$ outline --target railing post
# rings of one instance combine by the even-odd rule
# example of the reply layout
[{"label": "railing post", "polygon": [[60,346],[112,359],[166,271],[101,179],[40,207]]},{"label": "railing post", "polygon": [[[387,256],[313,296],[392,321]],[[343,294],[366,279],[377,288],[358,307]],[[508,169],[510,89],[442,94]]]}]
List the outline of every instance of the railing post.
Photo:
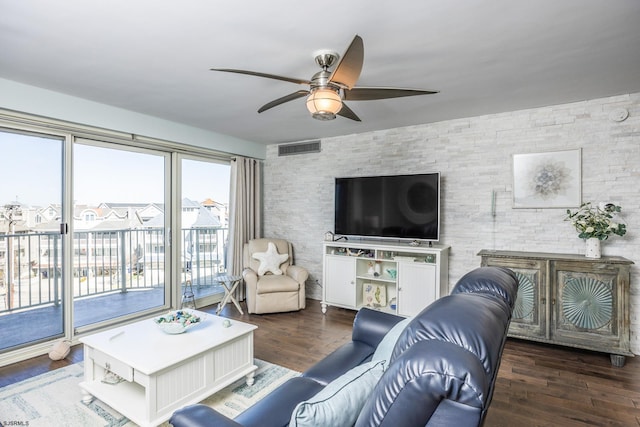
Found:
[{"label": "railing post", "polygon": [[222,239],[219,238],[219,232],[216,233],[216,238],[220,240],[215,243],[218,245],[222,244],[222,259],[219,264],[218,269],[220,273],[222,271],[227,272],[227,267],[226,263],[227,261],[226,257],[227,251],[227,238],[224,234],[229,230],[222,228],[218,230],[222,236]]},{"label": "railing post", "polygon": [[[60,237],[57,233],[53,237],[54,242],[53,253],[53,259],[54,265],[53,271],[54,289],[54,305],[57,306],[59,305],[59,290],[58,260],[58,246]],[[51,280],[51,278],[48,279]]]},{"label": "railing post", "polygon": [[13,277],[14,250],[13,245],[13,226],[11,225],[10,233],[7,238],[7,252],[5,256],[7,261],[6,264],[6,270],[5,279],[7,290],[7,308],[10,312],[13,308],[13,304],[15,288]]},{"label": "railing post", "polygon": [[[201,236],[199,228],[191,228],[194,232],[195,238],[195,244],[194,242],[196,258],[195,264],[197,265],[197,286],[200,287],[201,260],[200,247],[200,242]],[[195,280],[194,279],[195,274],[193,264],[192,262],[192,273],[191,271],[192,279],[192,285]]]},{"label": "railing post", "polygon": [[127,277],[126,264],[126,255],[125,250],[126,250],[124,230],[119,230],[120,248],[120,261],[121,269],[120,267],[121,277],[121,288],[122,292],[127,292],[127,288],[126,281]]}]

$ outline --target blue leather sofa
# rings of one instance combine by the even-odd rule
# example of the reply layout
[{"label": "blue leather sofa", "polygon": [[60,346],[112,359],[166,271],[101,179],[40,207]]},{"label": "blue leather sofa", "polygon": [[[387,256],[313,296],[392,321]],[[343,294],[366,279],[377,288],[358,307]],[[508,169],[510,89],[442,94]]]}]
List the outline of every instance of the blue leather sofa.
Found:
[{"label": "blue leather sofa", "polygon": [[[358,312],[354,321],[352,341],[341,347],[298,377],[289,380],[232,421],[205,405],[191,405],[176,411],[169,422],[176,427],[237,426],[265,427],[295,425],[339,425],[406,427],[415,426],[452,426],[461,427],[482,425],[491,401],[517,291],[517,279],[511,270],[498,267],[479,267],[462,277],[449,295],[437,300],[412,319],[407,319],[386,313],[364,308]],[[374,370],[381,364],[382,368],[354,411],[353,406],[344,408],[329,399],[340,394],[326,391],[342,381],[352,372],[360,370],[354,377],[363,378],[361,367],[374,365]],[[318,416],[318,420],[292,417],[292,412],[308,409],[303,415]],[[358,393],[345,388],[344,396],[352,406]],[[327,409],[313,406],[327,403],[337,413],[321,419]],[[334,417],[350,415],[348,422]]]}]

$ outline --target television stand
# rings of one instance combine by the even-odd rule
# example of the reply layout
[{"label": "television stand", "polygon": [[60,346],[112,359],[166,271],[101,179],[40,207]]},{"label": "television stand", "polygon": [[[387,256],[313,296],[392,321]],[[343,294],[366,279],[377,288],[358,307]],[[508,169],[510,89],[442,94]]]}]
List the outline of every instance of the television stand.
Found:
[{"label": "television stand", "polygon": [[448,259],[449,247],[443,245],[415,246],[411,243],[394,243],[383,241],[332,241],[323,243],[323,290],[322,311],[326,314],[327,306],[333,306],[356,310],[366,306],[404,316],[413,316],[436,299],[448,294]]}]

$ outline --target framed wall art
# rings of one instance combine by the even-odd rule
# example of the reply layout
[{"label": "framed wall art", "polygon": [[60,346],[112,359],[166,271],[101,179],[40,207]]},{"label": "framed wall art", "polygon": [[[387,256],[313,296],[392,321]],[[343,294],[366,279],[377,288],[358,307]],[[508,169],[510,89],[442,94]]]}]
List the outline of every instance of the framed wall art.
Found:
[{"label": "framed wall art", "polygon": [[513,154],[513,208],[572,208],[579,207],[581,203],[581,149],[568,150],[542,153]]}]

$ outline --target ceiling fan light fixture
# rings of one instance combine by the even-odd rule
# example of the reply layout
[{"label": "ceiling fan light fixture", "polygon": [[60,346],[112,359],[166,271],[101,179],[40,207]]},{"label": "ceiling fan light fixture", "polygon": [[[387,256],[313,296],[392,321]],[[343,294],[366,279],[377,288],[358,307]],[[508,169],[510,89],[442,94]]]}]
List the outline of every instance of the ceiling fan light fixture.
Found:
[{"label": "ceiling fan light fixture", "polygon": [[312,91],[310,95],[307,98],[306,105],[313,118],[320,120],[331,120],[336,118],[336,114],[342,109],[342,100],[337,90],[326,88],[319,88]]}]

